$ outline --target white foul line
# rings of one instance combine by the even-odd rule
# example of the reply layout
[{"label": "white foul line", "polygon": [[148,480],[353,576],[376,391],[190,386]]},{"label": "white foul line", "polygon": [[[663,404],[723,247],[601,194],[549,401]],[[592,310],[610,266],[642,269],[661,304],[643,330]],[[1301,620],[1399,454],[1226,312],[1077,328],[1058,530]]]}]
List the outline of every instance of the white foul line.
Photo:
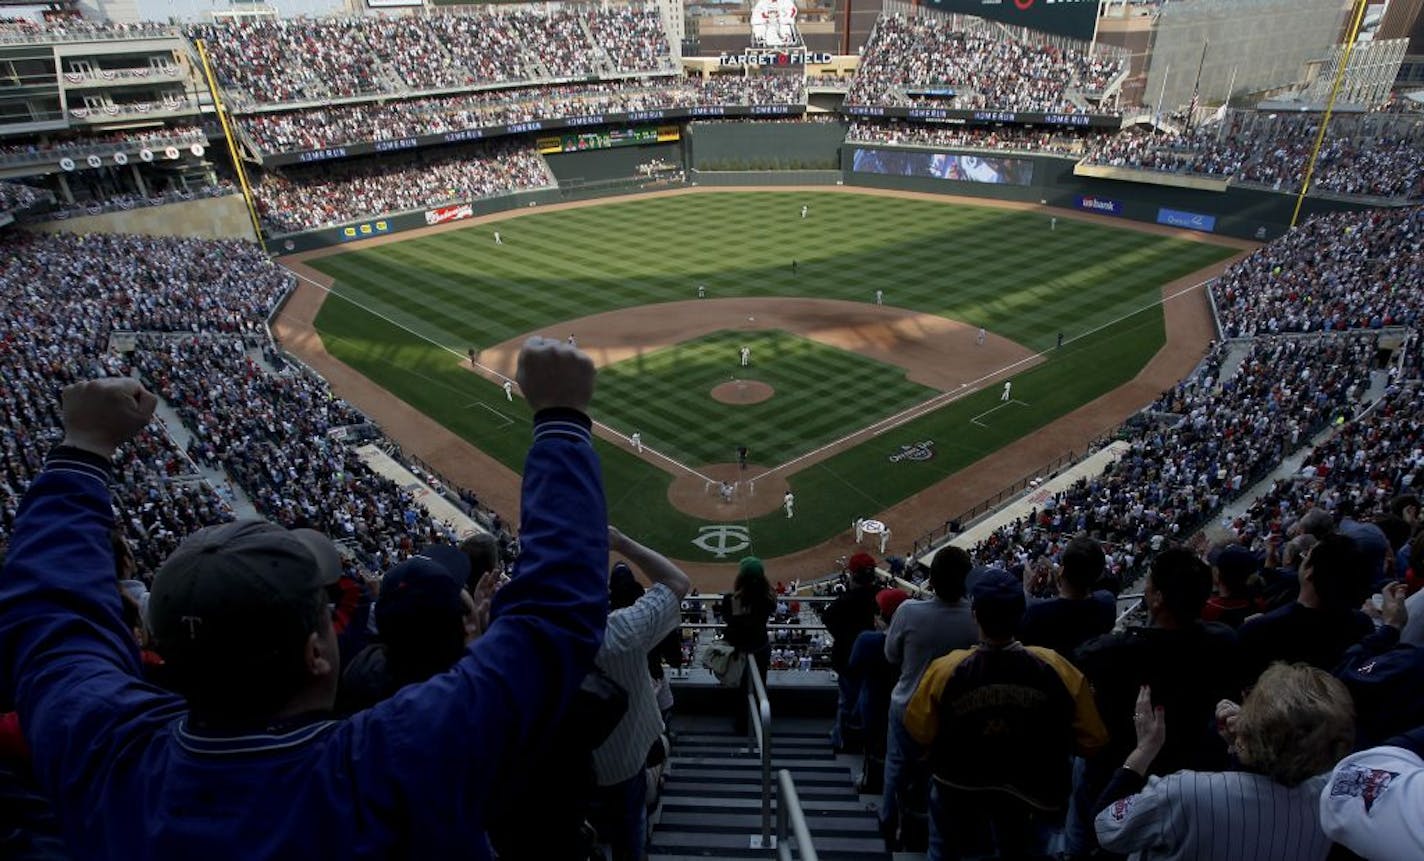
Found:
[{"label": "white foul line", "polygon": [[[283,265],[285,269],[301,280],[327,293],[350,303],[364,311],[373,315],[455,356],[463,363],[469,359],[457,350],[435,340],[427,335],[393,319],[388,316],[330,288],[301,273]],[[713,479],[678,461],[659,452],[645,444],[642,450],[704,481],[712,481]],[[593,425],[613,437],[631,445],[631,441],[628,437],[603,423],[592,419]],[[503,380],[509,379],[493,369],[475,362],[475,366]]]},{"label": "white foul line", "polygon": [[[978,385],[1057,350],[1040,351],[962,385],[957,390],[940,393],[919,404],[846,435],[755,476],[752,480],[758,480],[783,470],[827,450],[844,444],[863,435],[878,435],[897,427],[977,390]],[[1208,279],[1178,291],[1066,340],[1065,344],[1087,337],[1146,311],[1212,283],[1216,279]]]}]

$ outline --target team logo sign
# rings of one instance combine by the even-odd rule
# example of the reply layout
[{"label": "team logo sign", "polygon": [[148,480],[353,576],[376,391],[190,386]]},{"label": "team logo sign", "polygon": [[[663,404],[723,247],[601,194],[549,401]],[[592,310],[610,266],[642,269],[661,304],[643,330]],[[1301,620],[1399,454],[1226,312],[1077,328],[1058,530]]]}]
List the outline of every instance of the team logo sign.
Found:
[{"label": "team logo sign", "polygon": [[925,440],[919,442],[900,446],[898,451],[888,456],[888,460],[892,463],[896,463],[904,461],[928,461],[934,457],[934,440]]},{"label": "team logo sign", "polygon": [[743,551],[752,546],[747,526],[727,524],[699,527],[699,536],[690,543],[720,558]]}]

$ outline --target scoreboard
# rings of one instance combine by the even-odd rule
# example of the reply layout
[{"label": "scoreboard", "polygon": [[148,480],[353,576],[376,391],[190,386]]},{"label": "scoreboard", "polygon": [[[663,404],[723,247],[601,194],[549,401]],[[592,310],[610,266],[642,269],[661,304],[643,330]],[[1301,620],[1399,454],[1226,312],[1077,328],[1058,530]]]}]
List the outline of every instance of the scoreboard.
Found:
[{"label": "scoreboard", "polygon": [[636,146],[680,140],[680,130],[679,126],[611,128],[585,131],[571,131],[555,136],[539,137],[536,143],[540,154],[565,153],[628,146]]},{"label": "scoreboard", "polygon": [[1061,35],[1090,42],[1094,36],[1100,0],[926,0],[930,6],[948,12],[971,15],[1043,32]]}]

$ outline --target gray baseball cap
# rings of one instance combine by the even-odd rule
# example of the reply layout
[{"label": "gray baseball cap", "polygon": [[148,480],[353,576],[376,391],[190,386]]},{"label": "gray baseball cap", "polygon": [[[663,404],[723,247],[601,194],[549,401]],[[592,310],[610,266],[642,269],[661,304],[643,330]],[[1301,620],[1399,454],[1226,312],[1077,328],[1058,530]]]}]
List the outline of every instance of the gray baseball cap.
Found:
[{"label": "gray baseball cap", "polygon": [[245,662],[246,658],[261,660],[301,643],[312,599],[327,586],[340,580],[342,561],[335,545],[321,533],[307,529],[290,530],[263,520],[240,520],[199,530],[186,538],[161,566],[155,578],[149,602],[149,623],[160,653],[169,660],[223,664]]}]

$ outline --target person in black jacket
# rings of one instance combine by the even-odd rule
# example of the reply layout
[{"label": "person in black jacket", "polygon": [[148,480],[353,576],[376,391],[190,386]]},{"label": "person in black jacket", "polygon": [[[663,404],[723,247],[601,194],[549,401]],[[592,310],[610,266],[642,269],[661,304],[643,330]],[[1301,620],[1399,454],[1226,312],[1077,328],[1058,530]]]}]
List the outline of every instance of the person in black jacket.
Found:
[{"label": "person in black jacket", "polygon": [[831,733],[832,744],[840,752],[856,752],[860,749],[862,733],[855,716],[857,690],[846,674],[852,647],[859,634],[873,629],[878,611],[877,603],[876,562],[868,553],[853,554],[847,565],[851,580],[851,587],[827,606],[821,618],[833,640],[831,658],[833,668],[837,673],[839,692],[836,722]]},{"label": "person in black jacket", "polygon": [[[766,625],[776,609],[776,596],[766,576],[762,562],[758,558],[749,556],[741,560],[732,593],[723,595],[721,610],[725,626],[724,633],[726,642],[740,653],[755,659],[760,677],[765,684],[770,658],[770,645]],[[751,693],[749,677],[744,676],[734,712],[734,732],[741,734],[746,732],[748,723],[747,696]]]},{"label": "person in black jacket", "polygon": [[1200,613],[1213,588],[1210,567],[1186,547],[1168,547],[1154,558],[1144,589],[1143,600],[1151,625],[1103,635],[1080,646],[1073,660],[1092,683],[1099,711],[1108,727],[1110,742],[1103,754],[1080,765],[1067,827],[1069,853],[1081,853],[1091,848],[1092,801],[1099,795],[1115,767],[1134,749],[1135,731],[1131,718],[1142,686],[1150,687],[1154,703],[1171,715],[1164,745],[1152,763],[1150,775],[1164,775],[1184,769],[1211,771],[1225,768],[1226,749],[1215,732],[1214,714],[1217,702],[1239,698],[1245,680],[1240,673],[1241,658],[1236,633],[1224,624],[1201,622]]}]

